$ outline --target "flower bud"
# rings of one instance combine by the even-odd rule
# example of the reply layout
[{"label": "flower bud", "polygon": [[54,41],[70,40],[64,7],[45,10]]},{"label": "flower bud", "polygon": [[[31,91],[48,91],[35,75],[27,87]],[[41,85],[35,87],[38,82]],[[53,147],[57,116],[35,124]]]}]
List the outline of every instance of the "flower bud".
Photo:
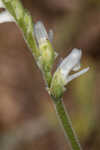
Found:
[{"label": "flower bud", "polygon": [[14,18],[10,15],[8,11],[3,11],[5,12],[1,12],[0,15],[0,23],[10,22],[14,22]]},{"label": "flower bud", "polygon": [[55,57],[55,53],[52,46],[51,42],[49,40],[48,34],[42,22],[39,21],[35,24],[34,29],[34,35],[36,39],[37,45],[39,47],[40,55],[41,55],[40,57],[40,61],[42,68],[44,71],[45,72],[50,72],[54,62]]}]

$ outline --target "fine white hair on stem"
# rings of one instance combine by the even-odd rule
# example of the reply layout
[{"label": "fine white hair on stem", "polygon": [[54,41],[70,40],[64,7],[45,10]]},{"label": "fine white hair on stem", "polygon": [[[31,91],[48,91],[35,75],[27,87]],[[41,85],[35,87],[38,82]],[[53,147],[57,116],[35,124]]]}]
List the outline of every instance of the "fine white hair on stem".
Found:
[{"label": "fine white hair on stem", "polygon": [[3,11],[5,12],[0,13],[0,23],[10,22],[14,22],[14,20],[12,16],[10,15],[8,11]]}]

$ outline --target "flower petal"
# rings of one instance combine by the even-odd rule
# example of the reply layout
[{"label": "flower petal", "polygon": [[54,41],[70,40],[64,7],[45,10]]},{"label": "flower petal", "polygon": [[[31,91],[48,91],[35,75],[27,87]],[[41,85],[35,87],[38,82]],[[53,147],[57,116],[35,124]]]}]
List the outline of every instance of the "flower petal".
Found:
[{"label": "flower petal", "polygon": [[38,21],[34,26],[34,31],[35,37],[37,41],[38,44],[41,43],[47,39],[48,39],[48,35],[44,26],[42,22]]},{"label": "flower petal", "polygon": [[5,8],[5,7],[1,0],[0,1],[0,8]]},{"label": "flower petal", "polygon": [[80,62],[71,70],[76,71],[77,71],[81,68],[80,63]]},{"label": "flower petal", "polygon": [[48,33],[48,38],[51,43],[53,42],[53,38],[54,34],[52,29],[50,29]]},{"label": "flower petal", "polygon": [[12,16],[6,11],[5,11],[1,13],[0,14],[0,23],[10,22],[14,22],[14,20]]},{"label": "flower petal", "polygon": [[73,80],[74,79],[85,73],[89,70],[89,67],[88,67],[84,69],[79,72],[75,73],[76,74],[69,75],[66,81],[66,84]]},{"label": "flower petal", "polygon": [[80,60],[82,55],[82,51],[78,49],[74,48],[76,49],[73,49],[71,53],[64,59],[58,68],[59,70],[60,68],[62,75],[63,73],[63,76],[67,78],[68,75],[70,71],[76,69],[74,70],[78,70],[79,69],[79,65],[78,68],[76,66],[80,64]]}]

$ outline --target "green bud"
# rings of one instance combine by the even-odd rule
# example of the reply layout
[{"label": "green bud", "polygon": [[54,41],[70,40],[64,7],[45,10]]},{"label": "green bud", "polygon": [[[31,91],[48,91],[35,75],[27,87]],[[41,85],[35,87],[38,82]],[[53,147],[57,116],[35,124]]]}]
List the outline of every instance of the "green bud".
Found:
[{"label": "green bud", "polygon": [[17,0],[12,0],[11,2],[11,6],[12,4],[14,11],[15,9],[16,19],[21,20],[19,19],[23,19],[24,15],[24,10],[22,4]]},{"label": "green bud", "polygon": [[49,40],[48,35],[43,24],[42,25],[42,21],[41,23],[40,21],[36,23],[34,27],[34,34],[36,39],[37,45],[39,48],[40,54],[41,56],[40,60],[42,61],[40,61],[42,68],[44,72],[50,72],[54,62],[55,57],[55,53],[52,46],[51,42]]},{"label": "green bud", "polygon": [[44,71],[50,71],[53,65],[55,56],[54,57],[54,52],[51,44],[47,39],[46,41],[40,44],[39,47],[40,52],[41,56],[42,62],[41,61]]},{"label": "green bud", "polygon": [[28,12],[26,12],[24,16],[24,24],[26,28],[27,33],[33,33],[33,27],[32,18]]},{"label": "green bud", "polygon": [[58,99],[62,97],[64,90],[65,92],[64,84],[65,86],[65,81],[59,69],[58,71],[56,71],[53,77],[51,84],[50,90],[51,96],[52,96],[56,99]]}]

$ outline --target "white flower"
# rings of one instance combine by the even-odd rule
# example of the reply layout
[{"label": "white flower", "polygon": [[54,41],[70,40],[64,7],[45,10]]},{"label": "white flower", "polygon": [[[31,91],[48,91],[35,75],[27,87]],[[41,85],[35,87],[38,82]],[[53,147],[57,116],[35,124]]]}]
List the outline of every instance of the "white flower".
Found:
[{"label": "white flower", "polygon": [[[49,40],[52,46],[53,36],[53,31],[51,30],[49,30],[48,34],[47,32],[44,25],[41,21],[38,21],[34,26],[34,36],[36,40],[37,45],[41,50],[41,46],[42,48],[44,47],[42,46],[47,47],[48,50],[48,46],[45,46],[43,45],[48,45],[48,42]],[[55,58],[59,55],[58,54],[55,50],[54,52]]]},{"label": "white flower", "polygon": [[14,22],[14,18],[10,15],[8,11],[3,11],[5,12],[1,12],[0,15],[0,23],[10,22]]},{"label": "white flower", "polygon": [[5,7],[1,0],[0,1],[0,8],[5,8]]},{"label": "white flower", "polygon": [[54,34],[52,29],[50,29],[48,33],[48,38],[51,43],[53,42],[53,40]]},{"label": "white flower", "polygon": [[37,43],[40,44],[44,43],[46,40],[49,40],[51,43],[53,39],[53,32],[51,29],[48,34],[47,32],[44,25],[41,21],[38,21],[34,26],[34,33]]},{"label": "white flower", "polygon": [[80,60],[82,56],[82,51],[78,49],[74,48],[70,54],[64,59],[58,68],[57,71],[59,70],[62,75],[64,80],[65,80],[65,84],[66,84],[79,76],[83,74],[89,70],[89,67],[86,68],[82,70],[81,71],[71,75],[68,74],[72,71],[78,71],[80,68]]},{"label": "white flower", "polygon": [[[0,23],[11,22],[15,21],[14,20],[12,16],[10,15],[8,11],[4,11],[0,13]],[[5,7],[2,1],[0,0],[0,8],[5,8]]]},{"label": "white flower", "polygon": [[48,35],[42,22],[38,21],[34,26],[34,32],[37,43],[40,44],[44,43],[48,38]]}]

